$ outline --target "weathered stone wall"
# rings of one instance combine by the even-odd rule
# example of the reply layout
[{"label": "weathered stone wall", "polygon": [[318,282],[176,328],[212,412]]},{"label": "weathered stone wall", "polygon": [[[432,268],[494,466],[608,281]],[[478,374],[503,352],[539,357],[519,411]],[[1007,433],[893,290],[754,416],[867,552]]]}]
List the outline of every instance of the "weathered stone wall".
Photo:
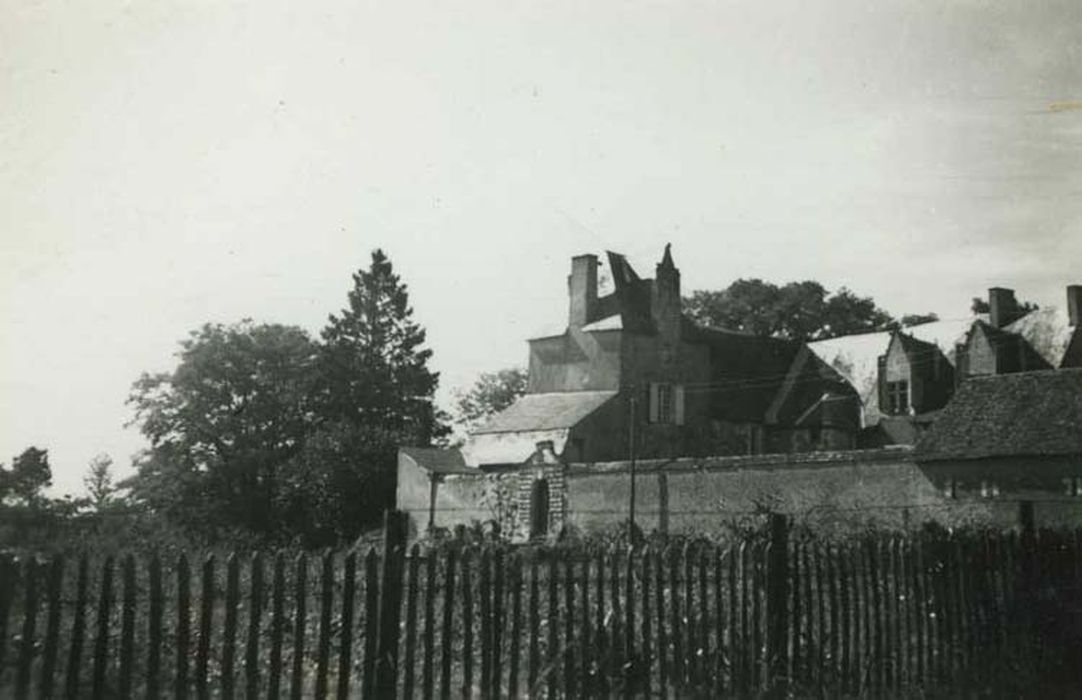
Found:
[{"label": "weathered stone wall", "polygon": [[[1082,526],[1082,460],[1044,458],[917,464],[908,450],[883,449],[638,462],[636,466],[636,522],[647,533],[657,531],[681,535],[715,535],[735,527],[754,526],[766,511],[790,514],[795,524],[812,527],[826,534],[854,533],[870,527],[897,529],[917,528],[930,521],[949,528],[975,525],[1007,528],[1017,526],[1020,499],[1033,501],[1037,526]],[[444,528],[501,520],[494,505],[503,503],[501,531],[518,542],[529,537],[531,485],[544,477],[549,485],[550,537],[566,529],[587,534],[611,529],[627,520],[631,477],[628,462],[589,464],[534,464],[494,475],[444,475],[436,491],[436,526]],[[409,511],[415,533],[425,531],[428,515],[428,491],[413,473],[399,469],[399,507]],[[502,489],[502,500],[493,494]]]},{"label": "weathered stone wall", "polygon": [[[712,534],[733,526],[755,523],[765,510],[790,514],[795,522],[827,531],[857,531],[870,526],[894,528],[914,527],[931,520],[947,526],[996,522],[1009,525],[1017,519],[1017,504],[982,499],[979,494],[963,493],[959,499],[950,499],[905,453],[896,449],[680,460],[667,463],[647,462],[638,465],[636,483],[637,524],[647,533],[655,530],[677,534]],[[568,472],[568,524],[587,533],[626,521],[629,504],[630,476],[626,463],[599,465],[570,465]]]}]

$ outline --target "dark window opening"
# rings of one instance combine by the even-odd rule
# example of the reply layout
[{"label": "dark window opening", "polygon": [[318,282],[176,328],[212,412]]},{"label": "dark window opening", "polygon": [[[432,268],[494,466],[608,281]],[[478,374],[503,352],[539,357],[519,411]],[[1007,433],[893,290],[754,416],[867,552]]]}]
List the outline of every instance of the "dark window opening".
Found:
[{"label": "dark window opening", "polygon": [[887,412],[896,415],[908,413],[909,407],[909,389],[907,381],[897,381],[893,382],[887,382],[887,395],[888,401]]},{"label": "dark window opening", "polygon": [[549,487],[546,479],[542,478],[534,482],[531,489],[530,522],[530,538],[542,537],[547,534],[549,529]]}]

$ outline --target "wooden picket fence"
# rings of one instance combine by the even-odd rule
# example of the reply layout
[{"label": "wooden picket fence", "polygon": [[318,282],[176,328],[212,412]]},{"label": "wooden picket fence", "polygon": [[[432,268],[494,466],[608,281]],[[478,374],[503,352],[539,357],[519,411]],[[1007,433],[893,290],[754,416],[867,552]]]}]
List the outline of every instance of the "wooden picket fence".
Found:
[{"label": "wooden picket fence", "polygon": [[778,520],[771,535],[723,545],[701,542],[626,550],[582,547],[522,548],[488,545],[339,552],[286,559],[283,555],[171,560],[151,559],[0,560],[0,695],[19,697],[311,697],[571,697],[619,694],[647,697],[707,697],[775,692],[803,696],[923,696],[1051,684],[1061,690],[1078,682],[1082,599],[1082,534],[1075,532],[1000,534],[877,536],[829,543],[794,535]]}]

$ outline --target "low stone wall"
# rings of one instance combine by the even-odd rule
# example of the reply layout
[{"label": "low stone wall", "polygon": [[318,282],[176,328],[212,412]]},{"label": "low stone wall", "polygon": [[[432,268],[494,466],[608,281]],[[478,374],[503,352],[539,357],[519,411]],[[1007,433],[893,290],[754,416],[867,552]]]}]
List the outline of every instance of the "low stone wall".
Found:
[{"label": "low stone wall", "polygon": [[[652,461],[636,464],[636,523],[646,534],[654,530],[674,534],[713,534],[725,529],[755,526],[767,511],[789,514],[796,525],[806,524],[822,531],[854,531],[870,527],[905,528],[932,521],[951,527],[974,523],[1000,522],[1011,525],[1017,517],[1017,505],[946,497],[911,459],[908,451],[889,449]],[[602,530],[627,521],[630,497],[630,464],[569,465],[567,483],[567,523],[583,532]]]},{"label": "low stone wall", "polygon": [[[1003,485],[991,495],[972,474],[954,475],[959,469],[994,472],[988,465],[919,465],[908,449],[885,449],[689,459],[640,461],[636,466],[636,524],[645,532],[712,535],[759,525],[767,512],[790,514],[795,525],[807,525],[824,534],[845,534],[873,528],[910,529],[932,522],[950,528],[974,525],[1007,528],[1018,525],[1020,499],[1034,501],[1037,526],[1082,526],[1082,498],[1063,498],[1048,490],[1018,489],[1003,475],[995,483]],[[494,473],[440,475],[435,494],[435,525],[442,528],[498,522],[501,531],[519,542],[529,536],[531,485],[543,476],[549,484],[550,535],[565,529],[586,534],[613,529],[628,520],[632,466],[627,462],[583,464],[533,464]],[[420,467],[399,464],[399,507],[409,511],[415,534],[427,528],[430,493],[427,474]],[[998,467],[1005,473],[1030,472],[1042,465],[1025,464],[1025,469]]]}]

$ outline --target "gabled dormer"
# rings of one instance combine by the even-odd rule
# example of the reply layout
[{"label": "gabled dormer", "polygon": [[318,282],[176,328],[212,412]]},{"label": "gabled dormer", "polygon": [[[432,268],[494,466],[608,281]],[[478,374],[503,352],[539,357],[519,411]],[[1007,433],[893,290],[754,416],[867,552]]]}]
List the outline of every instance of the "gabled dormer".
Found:
[{"label": "gabled dormer", "polygon": [[946,356],[936,344],[923,341],[901,331],[893,331],[886,352],[878,359],[878,375],[879,409],[882,414],[896,416],[917,415],[941,408],[949,401],[954,389],[954,369]]}]

